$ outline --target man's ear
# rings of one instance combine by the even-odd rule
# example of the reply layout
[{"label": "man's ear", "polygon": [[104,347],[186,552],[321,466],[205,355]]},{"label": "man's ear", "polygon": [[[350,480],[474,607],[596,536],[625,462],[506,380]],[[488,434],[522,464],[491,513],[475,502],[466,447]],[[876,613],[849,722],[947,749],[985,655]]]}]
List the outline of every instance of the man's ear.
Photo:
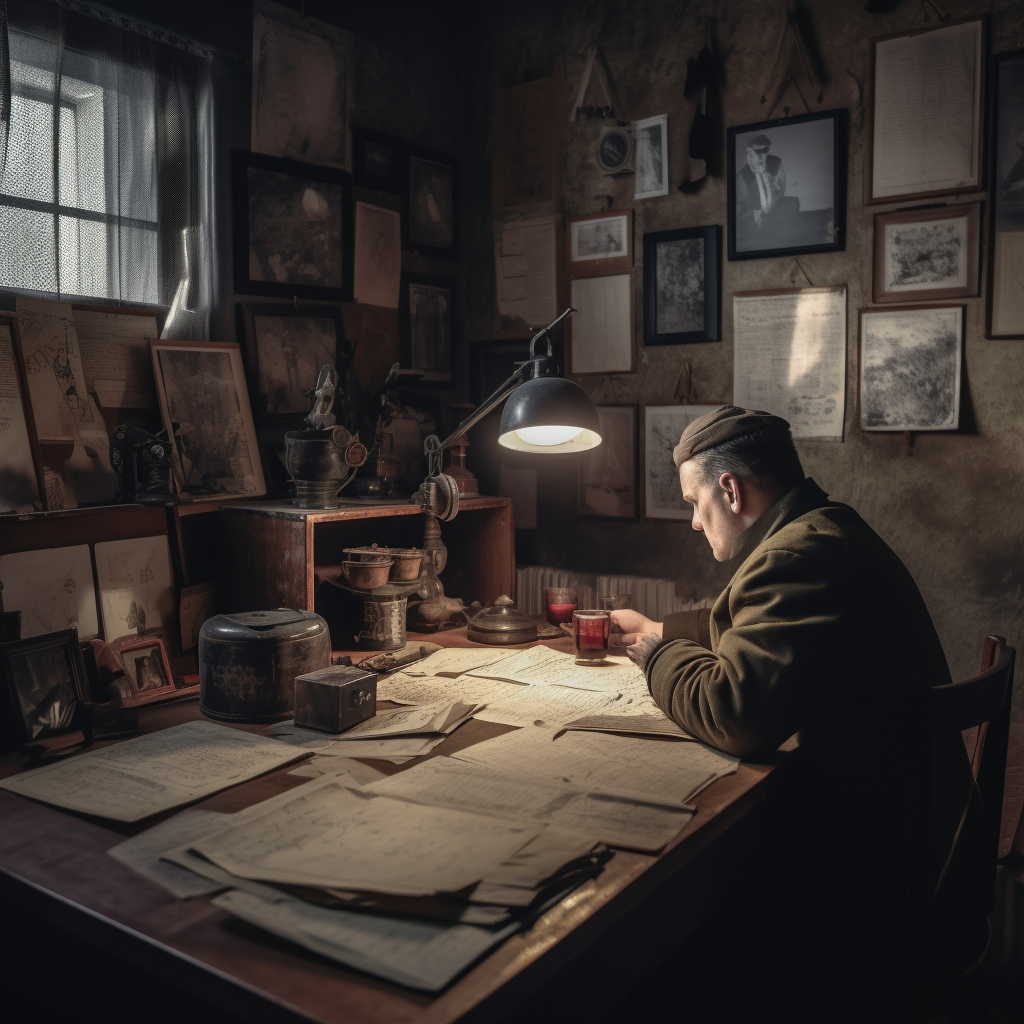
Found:
[{"label": "man's ear", "polygon": [[743,507],[743,492],[740,478],[731,472],[723,472],[719,479],[719,485],[726,494],[730,511],[734,514],[741,514]]}]

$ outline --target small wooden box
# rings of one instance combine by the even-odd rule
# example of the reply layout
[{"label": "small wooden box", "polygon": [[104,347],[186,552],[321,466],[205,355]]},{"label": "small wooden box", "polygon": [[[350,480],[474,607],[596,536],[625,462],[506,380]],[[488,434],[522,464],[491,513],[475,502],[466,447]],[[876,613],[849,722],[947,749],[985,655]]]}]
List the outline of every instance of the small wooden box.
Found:
[{"label": "small wooden box", "polygon": [[295,678],[294,720],[296,725],[334,734],[339,733],[359,723],[374,717],[376,708],[377,677],[375,673],[352,666],[339,665],[300,675]]}]

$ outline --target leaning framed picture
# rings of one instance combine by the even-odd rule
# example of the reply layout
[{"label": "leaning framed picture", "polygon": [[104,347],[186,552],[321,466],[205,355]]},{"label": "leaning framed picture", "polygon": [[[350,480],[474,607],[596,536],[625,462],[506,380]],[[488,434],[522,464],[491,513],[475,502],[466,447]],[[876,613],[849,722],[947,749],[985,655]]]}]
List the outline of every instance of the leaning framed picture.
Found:
[{"label": "leaning framed picture", "polygon": [[701,416],[720,408],[720,404],[708,405],[690,405],[644,406],[644,452],[645,518],[659,520],[692,520],[692,507],[683,500],[678,471],[673,462],[672,453],[687,425]]},{"label": "leaning framed picture", "polygon": [[602,443],[582,456],[579,467],[579,480],[577,514],[585,517],[637,521],[639,517],[639,485],[638,406],[626,404],[597,405]]},{"label": "leaning framed picture", "polygon": [[159,701],[177,693],[163,639],[158,636],[141,636],[130,638],[130,642],[121,643],[115,651],[121,662],[133,697],[132,704],[139,705]]},{"label": "leaning framed picture", "polygon": [[431,278],[425,275],[403,274],[399,307],[402,344],[402,362],[405,367],[420,372],[424,376],[416,383],[446,387],[453,386],[454,349],[456,340],[454,307],[455,281]]},{"label": "leaning framed picture", "polygon": [[874,224],[873,303],[884,303],[973,297],[979,295],[979,241],[980,203],[925,209],[876,214]]},{"label": "leaning framed picture", "polygon": [[158,400],[163,425],[174,442],[171,459],[179,496],[190,501],[212,501],[234,496],[260,496],[266,491],[238,343],[160,341],[150,343]]},{"label": "leaning framed picture", "polygon": [[644,275],[644,346],[720,340],[721,281],[719,271],[720,259],[721,227],[711,226],[645,233],[643,245]]},{"label": "leaning framed picture", "polygon": [[566,247],[568,276],[573,277],[590,276],[630,270],[633,266],[633,212],[630,208],[595,214],[572,215],[566,217]]},{"label": "leaning framed picture", "polygon": [[401,193],[403,145],[400,138],[354,126],[352,130],[353,182],[355,186],[389,192],[397,195]]},{"label": "leaning framed picture", "polygon": [[728,259],[738,260],[844,250],[845,246],[847,110],[834,110],[727,129],[728,188]]},{"label": "leaning framed picture", "polygon": [[352,299],[353,261],[353,221],[351,176],[342,170],[241,151],[232,151],[235,289],[237,293],[342,301]]},{"label": "leaning framed picture", "polygon": [[405,172],[402,196],[403,247],[407,250],[454,258],[458,249],[457,220],[457,162],[455,158],[435,151],[410,146],[406,148]]},{"label": "leaning framed picture", "polygon": [[864,309],[860,311],[861,364],[860,379],[860,426],[863,431],[956,431],[959,425],[963,332],[965,305],[929,305]]}]

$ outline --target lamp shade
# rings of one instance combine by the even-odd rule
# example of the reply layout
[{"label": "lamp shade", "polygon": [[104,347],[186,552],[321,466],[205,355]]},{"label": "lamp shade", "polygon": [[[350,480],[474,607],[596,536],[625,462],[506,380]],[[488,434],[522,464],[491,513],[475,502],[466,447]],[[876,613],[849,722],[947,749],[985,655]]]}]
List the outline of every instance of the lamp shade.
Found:
[{"label": "lamp shade", "polygon": [[601,442],[599,415],[593,402],[584,390],[571,381],[558,377],[537,377],[523,383],[507,400],[502,415],[498,440],[502,446],[518,451],[553,454],[585,451],[597,447]]}]

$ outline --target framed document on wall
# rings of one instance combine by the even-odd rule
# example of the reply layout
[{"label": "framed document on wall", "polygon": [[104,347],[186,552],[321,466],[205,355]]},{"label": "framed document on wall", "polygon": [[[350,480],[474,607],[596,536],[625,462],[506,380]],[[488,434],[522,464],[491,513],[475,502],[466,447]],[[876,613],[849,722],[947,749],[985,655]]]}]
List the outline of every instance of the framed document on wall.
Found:
[{"label": "framed document on wall", "polygon": [[644,346],[661,345],[720,340],[720,273],[719,275],[721,230],[717,225],[649,233],[644,234]]}]

